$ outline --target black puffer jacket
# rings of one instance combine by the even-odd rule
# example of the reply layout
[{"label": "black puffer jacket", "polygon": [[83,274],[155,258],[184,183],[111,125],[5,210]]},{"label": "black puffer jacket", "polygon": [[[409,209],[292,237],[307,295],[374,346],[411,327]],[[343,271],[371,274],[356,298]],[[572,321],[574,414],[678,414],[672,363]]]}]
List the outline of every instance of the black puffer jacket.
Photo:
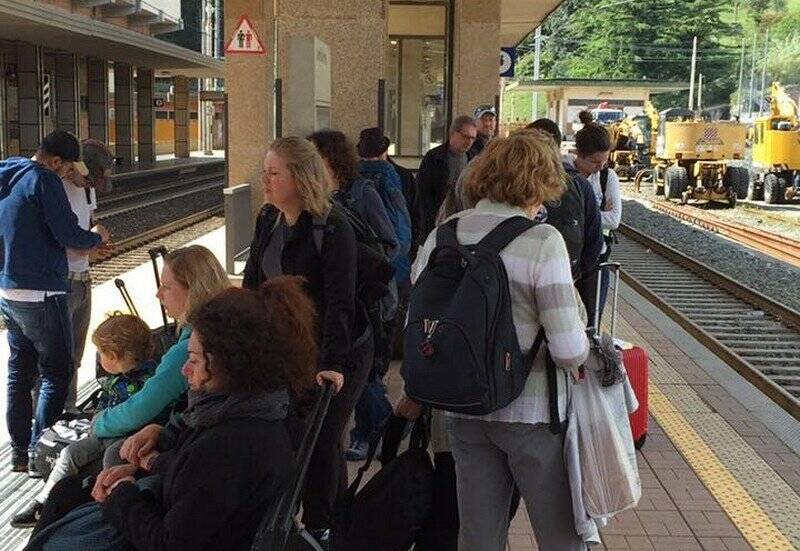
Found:
[{"label": "black puffer jacket", "polygon": [[[284,246],[281,258],[281,266],[283,274],[303,276],[307,281],[306,288],[315,303],[318,314],[319,341],[321,346],[319,369],[345,372],[351,365],[351,358],[356,295],[357,257],[356,239],[346,215],[335,205],[329,214],[322,243],[321,254],[317,251],[313,236],[313,217],[309,212],[303,212],[294,226],[291,237]],[[271,237],[279,212],[274,206],[266,205],[260,212],[244,273],[243,287],[257,289],[266,280],[262,267],[262,257]]]},{"label": "black puffer jacket", "polygon": [[103,506],[104,518],[119,530],[132,547],[138,550],[159,551],[212,551],[236,551],[249,549],[257,527],[270,508],[286,490],[296,464],[291,443],[282,419],[271,420],[252,417],[235,417],[221,420],[218,424],[207,428],[187,428],[180,432],[174,447],[158,456],[152,473],[160,476],[161,484],[152,491],[142,491],[133,483],[122,482],[110,495]]}]

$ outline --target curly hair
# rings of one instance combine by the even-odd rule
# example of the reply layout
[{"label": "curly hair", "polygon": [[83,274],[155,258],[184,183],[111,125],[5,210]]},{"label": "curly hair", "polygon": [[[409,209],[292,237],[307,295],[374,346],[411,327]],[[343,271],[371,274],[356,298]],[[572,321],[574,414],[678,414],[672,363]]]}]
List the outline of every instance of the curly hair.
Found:
[{"label": "curly hair", "polygon": [[136,316],[115,312],[98,325],[91,338],[92,343],[105,354],[112,353],[119,358],[129,357],[135,361],[140,362],[152,359],[153,351],[150,328],[145,322]]},{"label": "curly hair", "polygon": [[473,205],[483,198],[517,207],[526,208],[559,198],[566,189],[566,175],[562,165],[561,156],[551,135],[536,129],[516,132],[506,138],[492,140],[481,155],[476,160],[467,177],[464,188],[467,201]]},{"label": "curly hair", "polygon": [[190,322],[209,360],[208,370],[221,374],[229,383],[229,391],[253,394],[287,388],[300,395],[314,384],[318,351],[315,326],[316,311],[312,300],[303,289],[303,279],[297,276],[279,276],[269,280],[256,291],[237,288],[229,288],[207,301],[192,315]]},{"label": "curly hair", "polygon": [[342,132],[334,130],[323,130],[311,134],[307,139],[315,145],[323,159],[327,161],[334,178],[342,189],[349,183],[359,177],[358,158],[354,145]]}]

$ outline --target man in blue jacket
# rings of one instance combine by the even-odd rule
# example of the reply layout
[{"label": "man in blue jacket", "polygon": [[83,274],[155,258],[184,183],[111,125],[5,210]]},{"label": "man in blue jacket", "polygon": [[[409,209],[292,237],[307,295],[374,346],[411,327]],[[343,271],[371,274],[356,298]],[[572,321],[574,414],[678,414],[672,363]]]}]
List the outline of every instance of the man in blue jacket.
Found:
[{"label": "man in blue jacket", "polygon": [[[68,268],[66,248],[81,250],[93,249],[108,241],[108,234],[102,227],[88,232],[80,227],[68,201],[61,178],[68,177],[73,170],[86,177],[89,171],[80,160],[80,147],[76,138],[65,131],[55,131],[45,137],[33,158],[12,157],[0,163],[0,298],[0,313],[5,321],[10,352],[8,363],[7,412],[6,416],[12,444],[12,471],[36,474],[29,466],[29,452],[33,450],[43,429],[51,425],[63,411],[70,378],[73,372],[72,333],[67,304]],[[31,393],[38,376],[42,379],[35,413],[31,401]]]}]

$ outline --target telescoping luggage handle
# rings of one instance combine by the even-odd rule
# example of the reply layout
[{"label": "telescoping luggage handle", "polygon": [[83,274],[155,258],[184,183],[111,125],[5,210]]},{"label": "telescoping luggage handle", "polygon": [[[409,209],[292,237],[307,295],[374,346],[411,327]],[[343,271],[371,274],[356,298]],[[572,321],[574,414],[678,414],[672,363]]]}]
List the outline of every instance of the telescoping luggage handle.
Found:
[{"label": "telescoping luggage handle", "polygon": [[251,551],[283,551],[287,545],[292,532],[292,527],[312,454],[315,447],[334,392],[334,385],[327,381],[319,393],[305,430],[304,435],[296,455],[298,459],[297,468],[288,487],[288,491],[282,496],[274,509],[265,517],[256,533]]},{"label": "telescoping luggage handle", "polygon": [[126,306],[131,314],[137,317],[140,317],[138,312],[132,299],[127,289],[124,281],[119,278],[115,278],[114,282],[120,293]]},{"label": "telescoping luggage handle", "polygon": [[[159,245],[159,246],[149,249],[149,255],[151,259],[157,290],[160,286],[160,277],[158,264],[157,260],[160,255],[164,259],[168,253],[167,248],[163,245]],[[159,302],[164,327],[169,325],[167,313],[163,303]]]},{"label": "telescoping luggage handle", "polygon": [[613,340],[615,334],[617,311],[621,264],[613,262],[605,262],[598,265],[598,273],[596,289],[595,307],[593,325],[592,329],[595,336],[599,336],[600,332],[600,308],[602,272],[607,269],[614,274],[614,280],[612,300],[612,307],[610,327],[610,335]]}]

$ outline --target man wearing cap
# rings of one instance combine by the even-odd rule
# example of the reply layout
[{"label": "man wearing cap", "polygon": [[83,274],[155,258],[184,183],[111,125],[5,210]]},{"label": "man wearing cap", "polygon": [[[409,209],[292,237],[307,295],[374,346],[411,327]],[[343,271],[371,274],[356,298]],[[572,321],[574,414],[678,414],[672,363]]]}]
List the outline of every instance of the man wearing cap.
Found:
[{"label": "man wearing cap", "polygon": [[[90,175],[86,165],[80,161],[80,147],[76,138],[67,132],[55,131],[45,137],[32,159],[13,157],[0,162],[0,305],[0,312],[6,325],[9,348],[7,391],[7,423],[12,445],[12,472],[29,471],[29,451],[33,451],[43,429],[51,425],[62,413],[73,369],[71,324],[67,305],[68,271],[66,249],[89,250],[108,242],[108,233],[100,227],[90,232],[81,228],[67,198],[61,178],[66,177],[74,170],[84,177]],[[31,393],[38,375],[42,381],[35,412],[32,406]]]},{"label": "man wearing cap", "polygon": [[[74,372],[69,386],[65,408],[68,413],[76,413],[78,373],[83,355],[91,314],[91,282],[89,262],[89,251],[67,248],[69,290],[68,295],[68,308],[73,330],[73,344]],[[88,176],[82,176],[76,169],[62,179],[67,198],[81,228],[88,231],[93,225],[93,212],[97,207],[96,188],[104,189],[113,165],[113,157],[107,147],[97,139],[88,139],[81,142],[81,157],[88,170]]]},{"label": "man wearing cap", "polygon": [[477,137],[469,151],[472,157],[476,156],[481,153],[490,140],[494,137],[497,125],[497,115],[494,106],[487,105],[483,105],[476,108],[473,116],[477,129]]}]

